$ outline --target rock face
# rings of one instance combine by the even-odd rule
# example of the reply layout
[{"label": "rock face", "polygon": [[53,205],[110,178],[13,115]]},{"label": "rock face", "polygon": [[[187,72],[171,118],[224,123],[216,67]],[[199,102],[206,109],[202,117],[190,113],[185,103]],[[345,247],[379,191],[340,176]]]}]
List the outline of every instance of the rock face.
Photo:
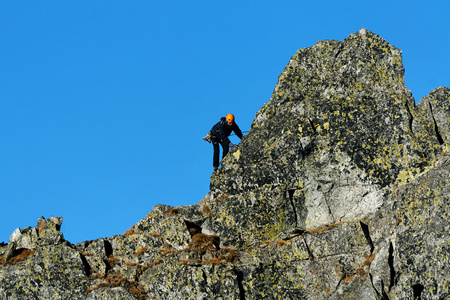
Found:
[{"label": "rock face", "polygon": [[124,234],[73,245],[65,240],[59,229],[63,218],[39,219],[36,227],[15,230],[8,244],[0,245],[0,299],[447,299],[450,295],[449,231],[450,159],[447,155],[450,136],[450,89],[438,87],[416,105],[410,91],[405,86],[401,52],[379,36],[362,29],[342,41],[321,41],[312,47],[301,49],[293,56],[280,76],[271,98],[256,115],[249,133],[242,141],[237,150],[228,154],[219,170],[212,174],[210,192],[197,205],[174,207],[158,205],[144,218]]}]

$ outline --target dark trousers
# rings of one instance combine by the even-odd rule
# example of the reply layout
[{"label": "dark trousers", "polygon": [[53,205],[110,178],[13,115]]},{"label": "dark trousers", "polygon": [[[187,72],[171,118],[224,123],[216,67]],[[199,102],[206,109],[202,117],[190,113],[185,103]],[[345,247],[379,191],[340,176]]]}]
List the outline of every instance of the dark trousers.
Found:
[{"label": "dark trousers", "polygon": [[223,152],[222,157],[222,159],[226,156],[229,150],[229,144],[228,142],[224,142],[219,138],[212,138],[211,143],[212,141],[213,149],[213,166],[218,167],[219,167],[219,162],[220,150],[219,143],[221,144]]}]

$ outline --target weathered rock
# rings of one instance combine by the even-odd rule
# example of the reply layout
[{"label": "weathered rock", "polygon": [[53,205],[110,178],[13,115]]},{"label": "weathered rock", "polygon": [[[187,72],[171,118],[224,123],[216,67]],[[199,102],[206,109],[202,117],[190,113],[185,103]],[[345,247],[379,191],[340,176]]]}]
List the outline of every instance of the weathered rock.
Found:
[{"label": "weathered rock", "polygon": [[0,299],[84,299],[86,295],[87,285],[87,279],[79,252],[74,249],[62,244],[58,245],[46,246],[39,247],[34,250],[26,250],[16,253],[14,257],[5,263],[0,270]]},{"label": "weathered rock", "polygon": [[152,233],[162,237],[166,243],[175,249],[179,250],[187,246],[191,239],[192,233],[188,230],[191,223],[193,227],[196,220],[200,225],[206,217],[204,212],[202,212],[200,205],[173,207],[162,205],[158,205],[153,208],[151,213],[147,214],[146,218],[137,223],[134,229],[138,232],[142,232],[144,231]]},{"label": "weathered rock", "polygon": [[21,229],[16,229],[11,236],[0,270],[0,299],[81,299],[85,297],[87,286],[87,279],[83,262],[78,251],[63,239],[63,234],[59,231],[62,221],[62,217],[52,217],[46,220],[42,216],[37,223],[37,227]]},{"label": "weathered rock", "polygon": [[438,143],[443,146],[443,150],[442,154],[448,153],[450,149],[448,147],[450,139],[450,130],[448,125],[448,121],[450,117],[450,109],[448,101],[450,97],[450,89],[442,87],[433,90],[418,103],[416,117],[413,119],[412,126],[414,132],[420,132],[420,128],[425,128],[424,137],[425,138],[432,136],[436,137]]},{"label": "weathered rock", "polygon": [[[147,270],[141,275],[141,279],[148,294],[149,298],[160,299],[209,299],[213,297],[219,299],[223,297],[223,299],[239,299],[239,285],[234,266],[227,264],[209,264],[194,266],[187,264],[179,263],[181,262],[173,257]],[[168,268],[172,272],[167,272]]]},{"label": "weathered rock", "polygon": [[86,300],[107,300],[111,299],[111,300],[115,299],[128,300],[135,300],[136,298],[131,295],[125,288],[119,287],[115,287],[113,288],[103,288],[90,292],[87,297]]},{"label": "weathered rock", "polygon": [[54,244],[62,243],[64,240],[63,234],[60,231],[60,229],[63,219],[62,217],[56,217],[52,216],[50,219],[46,220],[42,217],[38,220],[37,225],[39,237],[43,243]]},{"label": "weathered rock", "polygon": [[[372,212],[382,205],[384,194],[392,184],[407,180],[418,174],[435,161],[436,154],[440,153],[439,140],[435,133],[426,130],[426,123],[413,129],[411,124],[415,115],[413,98],[404,83],[404,71],[401,61],[401,52],[380,37],[363,29],[342,41],[322,41],[309,48],[301,49],[293,56],[280,77],[271,100],[257,113],[250,132],[240,144],[239,150],[226,158],[220,171],[213,174],[211,181],[211,192],[216,200],[226,196],[228,205],[214,205],[213,201],[208,202],[213,212],[216,206],[223,217],[215,219],[218,224],[212,224],[212,231],[220,230],[223,241],[228,231],[233,242],[250,243],[258,242],[260,232],[252,227],[264,227],[270,223],[270,230],[264,230],[265,238],[272,239],[285,232],[314,228],[345,221],[356,220]],[[236,235],[234,228],[247,233],[247,236]]]},{"label": "weathered rock", "polygon": [[394,281],[395,289],[393,296],[397,298],[409,298],[416,297],[441,299],[450,295],[450,279],[449,275],[450,269],[450,242],[449,238],[450,226],[450,209],[448,204],[450,200],[450,160],[446,158],[438,162],[438,166],[425,173],[409,184],[401,187],[393,194],[392,208],[395,208],[398,223],[393,241],[394,253],[395,257],[392,271],[395,275]]},{"label": "weathered rock", "polygon": [[305,299],[447,299],[450,295],[448,254],[450,250],[449,226],[450,131],[447,126],[450,119],[450,89],[442,87],[435,89],[415,106],[411,93],[405,86],[401,51],[367,30],[363,29],[341,41],[322,41],[311,47],[299,50],[290,60],[280,77],[271,98],[256,115],[249,133],[235,150],[222,161],[222,168],[212,175],[209,193],[196,205],[175,207],[160,204],[124,234],[72,245],[64,239],[60,229],[62,218],[40,219],[36,228],[16,229],[7,245],[0,243],[0,299]]}]

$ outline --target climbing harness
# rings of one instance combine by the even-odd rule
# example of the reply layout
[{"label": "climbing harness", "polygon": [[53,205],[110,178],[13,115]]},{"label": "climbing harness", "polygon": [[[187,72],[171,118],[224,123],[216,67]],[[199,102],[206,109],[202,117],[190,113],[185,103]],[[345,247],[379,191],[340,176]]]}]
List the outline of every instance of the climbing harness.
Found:
[{"label": "climbing harness", "polygon": [[[218,137],[211,134],[211,132],[207,132],[209,133],[204,137],[202,139],[207,142],[210,143],[211,143],[212,138],[218,138]],[[243,133],[247,133],[250,131],[244,131],[241,133],[245,134]],[[232,134],[229,136],[234,136],[237,134]]]}]

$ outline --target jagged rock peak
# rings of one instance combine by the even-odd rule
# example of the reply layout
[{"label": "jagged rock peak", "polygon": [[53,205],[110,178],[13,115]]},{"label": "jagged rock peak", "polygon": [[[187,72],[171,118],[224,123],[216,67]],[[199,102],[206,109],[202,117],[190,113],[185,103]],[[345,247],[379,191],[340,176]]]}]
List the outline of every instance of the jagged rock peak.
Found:
[{"label": "jagged rock peak", "polygon": [[[228,211],[228,215],[238,216],[240,210],[250,206],[254,212],[254,199],[267,201],[260,212],[244,224],[263,226],[269,221],[261,219],[261,215],[278,215],[279,222],[269,222],[277,228],[272,233],[252,231],[269,239],[289,230],[305,230],[345,221],[356,220],[378,209],[393,186],[407,182],[433,164],[441,150],[439,138],[429,127],[429,121],[414,122],[421,119],[422,114],[415,109],[414,100],[404,82],[404,70],[399,50],[368,30],[361,30],[342,41],[322,41],[308,48],[300,49],[292,57],[280,76],[271,98],[256,115],[249,133],[241,143],[237,152],[226,157],[221,170],[213,175],[211,181],[211,192],[216,197],[226,193],[229,199],[239,198],[232,206],[219,208]],[[282,196],[289,193],[290,201],[285,200]],[[241,228],[241,224],[230,224]]]},{"label": "jagged rock peak", "polygon": [[326,40],[296,51],[280,76],[269,101],[257,112],[249,133],[234,151],[223,160],[221,168],[211,176],[210,192],[197,204],[177,207],[158,205],[124,234],[73,245],[63,239],[59,230],[63,218],[39,219],[37,227],[15,230],[8,245],[0,244],[0,299],[217,299],[407,299],[445,299],[450,295],[449,258],[450,209],[449,205],[450,169],[449,146],[450,88],[438,87],[416,105],[405,85],[401,51],[370,31],[362,29],[342,41]]}]

